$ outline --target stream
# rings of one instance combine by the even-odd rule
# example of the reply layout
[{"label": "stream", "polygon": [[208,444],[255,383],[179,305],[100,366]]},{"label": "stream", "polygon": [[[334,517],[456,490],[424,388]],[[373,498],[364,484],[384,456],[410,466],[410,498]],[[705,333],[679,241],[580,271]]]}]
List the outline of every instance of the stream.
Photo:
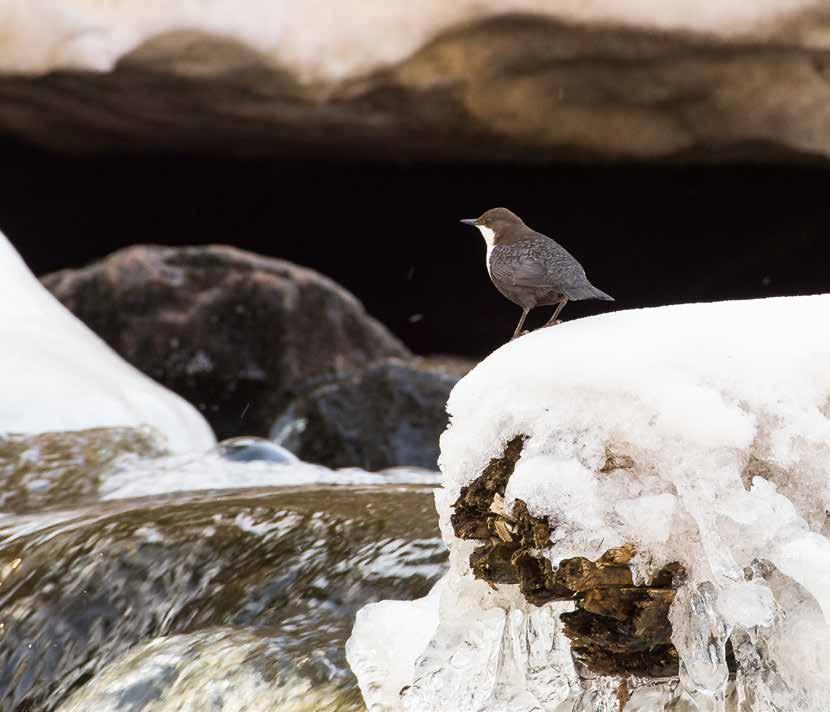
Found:
[{"label": "stream", "polygon": [[368,602],[386,599],[411,599],[425,595],[446,569],[446,549],[440,538],[431,485],[405,483],[435,480],[433,473],[401,471],[384,476],[348,470],[338,472],[302,463],[270,462],[254,451],[254,461],[238,461],[214,452],[184,457],[166,457],[147,430],[123,428],[105,428],[86,431],[0,438],[0,475],[3,479],[4,513],[0,518],[0,708],[3,712],[96,711],[160,712],[170,710],[356,710],[365,709],[343,652],[357,610]]}]

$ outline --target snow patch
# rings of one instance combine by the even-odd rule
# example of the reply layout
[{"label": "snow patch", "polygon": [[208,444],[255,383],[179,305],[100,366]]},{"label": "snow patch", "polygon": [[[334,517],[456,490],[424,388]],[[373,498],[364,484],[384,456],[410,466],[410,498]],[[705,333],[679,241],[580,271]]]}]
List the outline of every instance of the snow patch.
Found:
[{"label": "snow patch", "polygon": [[190,404],[153,381],[125,362],[98,337],[59,303],[33,276],[8,240],[0,233],[0,341],[4,345],[0,357],[0,385],[3,394],[0,400],[0,432],[35,433],[115,426],[151,426],[164,436],[167,446],[174,451],[203,450],[216,442],[207,423]]}]

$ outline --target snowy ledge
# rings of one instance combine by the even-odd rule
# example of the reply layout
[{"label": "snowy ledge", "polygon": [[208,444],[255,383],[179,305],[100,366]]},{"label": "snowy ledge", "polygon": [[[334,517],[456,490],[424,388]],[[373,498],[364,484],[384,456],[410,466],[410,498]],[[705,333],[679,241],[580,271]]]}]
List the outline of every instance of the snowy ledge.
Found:
[{"label": "snowy ledge", "polygon": [[14,0],[0,4],[0,131],[61,151],[92,153],[110,150],[140,151],[144,148],[307,159],[309,153],[389,160],[416,159],[538,162],[606,158],[709,160],[718,157],[800,161],[830,155],[830,93],[823,68],[830,43],[830,16],[823,5],[810,0],[640,0],[624,3],[617,0],[424,0],[420,2],[243,0]]},{"label": "snowy ledge", "polygon": [[[515,710],[670,710],[691,703],[708,710],[822,709],[830,689],[830,526],[830,331],[824,328],[830,295],[622,311],[541,330],[500,348],[459,383],[449,401],[451,424],[441,440],[444,490],[436,497],[444,535],[451,551],[451,569],[439,590],[418,604],[382,603],[367,606],[358,617],[348,654],[368,703],[388,710],[502,710],[507,700]],[[403,661],[377,637],[386,617],[401,618],[407,610],[418,633]]]},{"label": "snowy ledge", "polygon": [[399,63],[442,33],[455,27],[510,14],[528,14],[573,23],[600,23],[659,30],[686,31],[724,37],[777,38],[826,49],[828,38],[808,23],[798,23],[800,16],[814,9],[815,3],[808,0],[758,0],[748,3],[706,0],[667,2],[663,0],[641,0],[633,4],[604,0],[588,3],[565,0],[427,0],[415,3],[351,0],[334,3],[279,0],[142,0],[15,0],[0,7],[0,24],[5,29],[0,50],[0,72],[36,74],[65,69],[111,71],[120,59],[147,41],[175,32],[191,32],[222,36],[239,42],[308,81],[342,80]]}]

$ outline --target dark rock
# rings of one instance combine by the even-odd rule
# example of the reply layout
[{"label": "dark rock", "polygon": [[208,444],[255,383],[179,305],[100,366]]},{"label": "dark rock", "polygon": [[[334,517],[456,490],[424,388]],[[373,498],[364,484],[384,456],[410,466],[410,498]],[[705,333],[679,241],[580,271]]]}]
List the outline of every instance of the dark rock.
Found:
[{"label": "dark rock", "polygon": [[62,302],[132,364],[195,404],[204,414],[220,439],[246,434],[266,436],[275,417],[295,395],[301,384],[332,371],[352,371],[378,358],[408,355],[406,348],[378,322],[368,315],[354,296],[320,274],[281,260],[260,256],[225,246],[175,248],[133,245],[81,270],[66,270],[42,277],[43,284]]},{"label": "dark rock", "polygon": [[332,468],[354,466],[374,471],[395,466],[412,466],[436,469],[439,452],[439,436],[447,426],[448,418],[445,407],[450,391],[461,376],[460,370],[419,360],[406,362],[394,359],[375,363],[364,371],[329,380],[297,398],[272,426],[271,438],[305,460],[322,464]]}]

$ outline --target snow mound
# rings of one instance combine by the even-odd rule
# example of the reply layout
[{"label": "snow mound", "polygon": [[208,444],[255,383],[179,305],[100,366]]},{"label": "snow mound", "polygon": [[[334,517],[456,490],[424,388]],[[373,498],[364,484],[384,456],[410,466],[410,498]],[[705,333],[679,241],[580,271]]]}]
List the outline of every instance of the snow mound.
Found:
[{"label": "snow mound", "polygon": [[[355,0],[332,3],[321,0],[176,0],[4,0],[0,5],[0,25],[3,29],[3,41],[0,45],[0,72],[42,73],[60,69],[110,71],[121,58],[145,42],[175,32],[205,33],[235,39],[306,80],[338,80],[375,70],[402,61],[443,32],[460,25],[508,14],[536,14],[569,22],[596,22],[670,30],[683,30],[727,36],[751,35],[755,39],[767,37],[779,22],[809,10],[816,4],[810,0],[756,0],[752,2],[723,2],[719,0],[641,0],[625,3],[614,0],[475,0],[400,2],[381,0]],[[817,45],[827,41],[817,30],[806,38]]]},{"label": "snow mound", "polygon": [[3,348],[0,354],[0,380],[3,396],[0,400],[0,432],[35,433],[115,426],[152,426],[166,439],[166,445],[174,451],[203,450],[215,444],[215,439],[207,423],[193,407],[125,362],[90,330],[54,299],[30,272],[8,240],[0,233],[0,331]]},{"label": "snow mound", "polygon": [[[625,696],[625,710],[803,710],[826,711],[830,684],[830,331],[825,327],[830,295],[677,306],[612,313],[533,332],[497,350],[456,385],[448,404],[452,422],[440,441],[444,489],[436,495],[444,536],[451,550],[451,568],[441,594],[439,623],[401,690],[390,690],[380,678],[359,680],[372,709],[442,710],[618,710]],[[598,673],[589,655],[575,658],[558,613],[591,608],[582,594],[533,606],[515,584],[473,580],[469,555],[487,542],[458,539],[453,506],[493,461],[503,457],[510,442],[522,448],[499,500],[494,499],[487,515],[508,525],[503,541],[511,541],[510,513],[518,501],[551,531],[543,548],[524,552],[557,574],[566,560],[599,561],[604,552],[633,552],[625,562],[635,586],[652,586],[667,565],[680,565],[685,574],[672,585],[669,618],[676,673],[653,676]],[[394,648],[375,639],[365,615],[349,646],[364,671],[379,668],[366,657],[394,654]]]}]

